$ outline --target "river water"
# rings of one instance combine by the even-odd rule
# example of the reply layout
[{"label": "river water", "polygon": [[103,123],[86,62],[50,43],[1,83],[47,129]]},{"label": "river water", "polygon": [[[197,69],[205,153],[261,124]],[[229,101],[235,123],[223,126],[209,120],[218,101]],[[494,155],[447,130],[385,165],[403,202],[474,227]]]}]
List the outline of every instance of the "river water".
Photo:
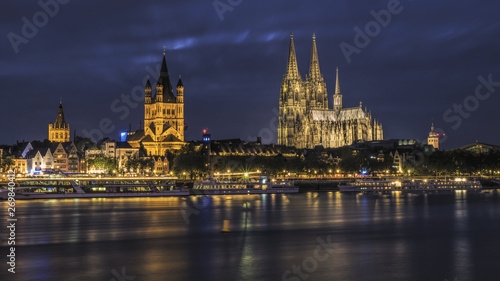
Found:
[{"label": "river water", "polygon": [[[3,222],[0,280],[104,280],[118,281],[125,280],[260,280],[408,280],[412,281],[475,280],[479,281],[500,280],[500,193],[496,191],[468,192],[462,190],[436,193],[343,194],[339,192],[304,193],[289,195],[265,195],[207,196],[172,198],[127,198],[17,201],[16,254],[16,274],[7,273],[6,221],[7,204],[1,212]],[[231,233],[221,233],[223,220],[228,220]]]}]

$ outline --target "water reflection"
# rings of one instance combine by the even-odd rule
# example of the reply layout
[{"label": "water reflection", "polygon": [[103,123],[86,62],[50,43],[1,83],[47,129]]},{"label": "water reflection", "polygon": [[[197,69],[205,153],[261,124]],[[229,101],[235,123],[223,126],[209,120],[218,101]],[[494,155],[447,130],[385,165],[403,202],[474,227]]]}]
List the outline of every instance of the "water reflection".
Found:
[{"label": "water reflection", "polygon": [[[432,193],[345,194],[334,192],[276,195],[193,196],[186,198],[126,198],[106,199],[44,200],[23,201],[19,204],[18,245],[22,251],[23,264],[16,275],[21,280],[112,280],[111,270],[126,267],[127,273],[141,280],[281,280],[282,274],[294,266],[301,266],[304,259],[312,256],[319,239],[332,238],[334,252],[327,260],[319,262],[316,270],[307,273],[311,280],[451,280],[456,276],[461,280],[495,280],[496,268],[493,264],[500,258],[500,242],[493,238],[500,230],[500,200],[497,192],[457,192]],[[221,233],[222,221],[230,220],[231,233]],[[182,213],[188,208],[192,208],[188,221]],[[0,273],[0,279],[4,280],[4,273]]]}]

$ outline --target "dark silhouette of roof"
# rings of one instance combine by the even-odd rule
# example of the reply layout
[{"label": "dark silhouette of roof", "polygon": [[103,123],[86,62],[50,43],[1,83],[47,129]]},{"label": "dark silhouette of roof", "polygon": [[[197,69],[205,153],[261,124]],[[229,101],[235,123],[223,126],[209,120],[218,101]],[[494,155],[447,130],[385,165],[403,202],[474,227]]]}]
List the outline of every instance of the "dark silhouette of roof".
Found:
[{"label": "dark silhouette of roof", "polygon": [[164,54],[163,58],[162,65],[157,83],[157,86],[161,86],[163,90],[163,101],[166,102],[176,102],[176,98],[173,94],[173,90],[169,75],[168,69],[165,56]]},{"label": "dark silhouette of roof", "polygon": [[140,141],[144,136],[144,130],[141,129],[141,130],[134,131],[136,132],[127,136],[127,141],[132,141],[130,142],[136,141]]},{"label": "dark silhouette of roof", "polygon": [[496,145],[488,144],[477,141],[476,142],[469,144],[463,146],[457,149],[465,150],[469,150],[478,151],[482,150],[483,151],[496,150],[500,150],[500,146]]},{"label": "dark silhouette of roof", "polygon": [[67,125],[65,121],[63,110],[62,102],[61,102],[58,109],[58,114],[56,120],[54,124],[54,128],[66,128]]}]

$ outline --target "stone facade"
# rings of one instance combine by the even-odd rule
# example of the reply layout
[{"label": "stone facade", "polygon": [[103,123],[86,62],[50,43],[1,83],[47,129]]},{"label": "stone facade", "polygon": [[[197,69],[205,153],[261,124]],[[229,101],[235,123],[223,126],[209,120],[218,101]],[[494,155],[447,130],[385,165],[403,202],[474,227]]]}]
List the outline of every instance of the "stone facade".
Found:
[{"label": "stone facade", "polygon": [[313,38],[313,44],[309,72],[304,81],[299,73],[292,33],[290,44],[287,71],[282,80],[279,104],[279,115],[278,144],[300,148],[313,148],[320,145],[326,148],[334,148],[349,145],[356,141],[362,141],[383,140],[383,134],[382,125],[377,121],[373,119],[370,112],[362,108],[361,102],[359,107],[343,108],[337,69],[337,77],[335,92],[333,96],[334,104],[331,110],[328,104],[328,94],[325,81],[320,69],[315,35]]}]

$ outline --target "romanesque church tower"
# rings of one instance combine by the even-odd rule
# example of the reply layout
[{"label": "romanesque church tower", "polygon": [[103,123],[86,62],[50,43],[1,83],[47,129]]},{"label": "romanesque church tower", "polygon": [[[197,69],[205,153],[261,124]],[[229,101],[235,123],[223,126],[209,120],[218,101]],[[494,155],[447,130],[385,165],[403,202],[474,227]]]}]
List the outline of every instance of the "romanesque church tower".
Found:
[{"label": "romanesque church tower", "polygon": [[167,150],[175,150],[179,149],[185,144],[184,139],[184,132],[185,128],[184,119],[184,87],[180,76],[176,88],[176,95],[175,97],[171,82],[164,52],[162,64],[158,80],[157,79],[154,95],[150,81],[148,80],[145,87],[145,106],[144,129],[144,137],[140,141],[147,151],[149,155],[164,156]]}]

